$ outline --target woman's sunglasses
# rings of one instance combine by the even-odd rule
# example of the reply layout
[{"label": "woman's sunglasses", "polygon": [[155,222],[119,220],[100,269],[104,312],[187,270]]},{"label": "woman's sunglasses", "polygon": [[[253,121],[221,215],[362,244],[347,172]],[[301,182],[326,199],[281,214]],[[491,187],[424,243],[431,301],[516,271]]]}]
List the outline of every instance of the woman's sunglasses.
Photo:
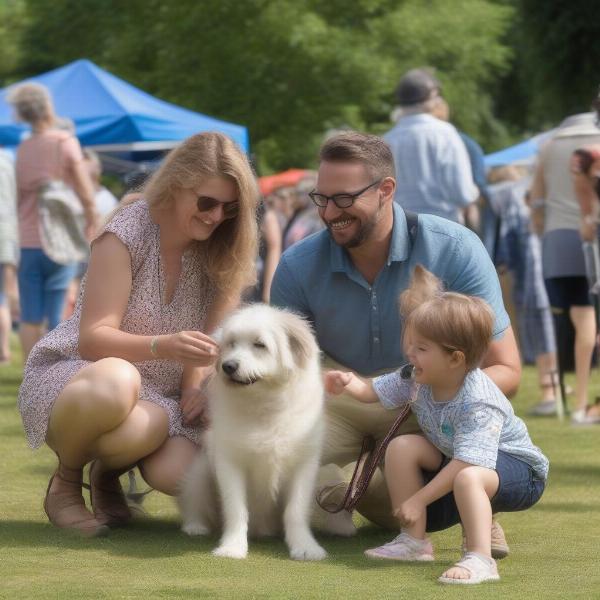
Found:
[{"label": "woman's sunglasses", "polygon": [[239,212],[239,202],[238,200],[230,202],[222,202],[213,198],[205,196],[199,196],[197,199],[197,207],[199,212],[208,212],[220,205],[223,209],[223,215],[224,219],[228,219],[235,218]]}]

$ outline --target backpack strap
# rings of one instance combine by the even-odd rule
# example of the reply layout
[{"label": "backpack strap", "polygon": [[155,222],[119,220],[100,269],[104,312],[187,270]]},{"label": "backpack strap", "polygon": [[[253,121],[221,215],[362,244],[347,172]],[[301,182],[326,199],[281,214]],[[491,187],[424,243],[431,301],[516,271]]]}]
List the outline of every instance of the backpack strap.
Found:
[{"label": "backpack strap", "polygon": [[416,241],[418,230],[418,214],[403,209],[405,214],[409,240],[411,248],[413,247]]}]

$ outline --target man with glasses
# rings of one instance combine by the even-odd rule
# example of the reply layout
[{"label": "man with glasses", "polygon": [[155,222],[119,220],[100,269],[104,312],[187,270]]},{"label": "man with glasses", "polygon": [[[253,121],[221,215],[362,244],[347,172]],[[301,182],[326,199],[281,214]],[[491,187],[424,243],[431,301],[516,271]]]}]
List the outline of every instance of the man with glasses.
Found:
[{"label": "man with glasses", "polygon": [[[408,286],[414,266],[421,264],[442,279],[450,290],[481,296],[492,306],[496,315],[494,340],[482,366],[504,393],[514,394],[520,380],[520,361],[512,329],[503,304],[496,272],[484,247],[473,233],[456,223],[430,215],[420,215],[413,244],[408,233],[405,212],[393,199],[396,187],[393,157],[387,144],[377,136],[348,132],[329,139],[321,148],[317,184],[311,196],[327,229],[295,244],[282,256],[272,284],[271,303],[302,314],[312,322],[320,347],[325,355],[324,367],[352,370],[363,376],[370,376],[395,369],[406,362],[401,346],[402,327],[397,306],[398,295]],[[371,434],[378,440],[383,438],[396,418],[398,411],[389,411],[376,404],[361,404],[342,394],[327,401],[328,425],[320,485],[330,487],[334,493],[342,492],[365,435]],[[385,485],[380,472],[357,507],[371,521],[390,528],[399,526],[392,516]],[[354,531],[350,515],[327,516],[323,527],[335,533],[350,534]],[[417,430],[416,422],[410,418],[403,426],[402,433]],[[499,548],[505,555],[508,550],[502,539]]]}]

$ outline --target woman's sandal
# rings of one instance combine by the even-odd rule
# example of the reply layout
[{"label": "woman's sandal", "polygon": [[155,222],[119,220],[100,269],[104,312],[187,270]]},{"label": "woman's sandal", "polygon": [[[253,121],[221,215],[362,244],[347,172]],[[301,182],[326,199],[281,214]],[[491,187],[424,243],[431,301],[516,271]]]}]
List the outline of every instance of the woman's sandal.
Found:
[{"label": "woman's sandal", "polygon": [[101,472],[99,468],[100,462],[97,460],[91,463],[89,474],[90,483],[89,485],[91,502],[95,517],[100,522],[107,526],[113,527],[124,526],[131,520],[132,514],[119,480],[119,476],[129,469]]},{"label": "woman's sandal", "polygon": [[594,411],[597,413],[595,414],[600,414],[600,396],[594,397],[594,401],[588,408],[589,411]]},{"label": "woman's sandal", "polygon": [[461,579],[442,576],[438,577],[439,582],[445,584],[462,584],[466,585],[473,584],[478,584],[487,581],[496,581],[500,579],[495,561],[492,559],[490,562],[478,554],[471,552],[467,552],[454,566],[464,569],[469,574],[469,578],[465,578]]},{"label": "woman's sandal", "polygon": [[575,410],[571,415],[571,423],[574,425],[595,425],[600,424],[600,414],[595,414],[589,410],[597,405],[588,405],[585,409]]},{"label": "woman's sandal", "polygon": [[[51,523],[58,527],[76,530],[86,537],[97,537],[108,534],[108,528],[94,517],[86,507],[82,492],[82,469],[69,469],[59,462],[58,468],[49,481],[44,502],[44,510]],[[60,480],[58,488],[51,491],[52,485],[56,479]]]}]

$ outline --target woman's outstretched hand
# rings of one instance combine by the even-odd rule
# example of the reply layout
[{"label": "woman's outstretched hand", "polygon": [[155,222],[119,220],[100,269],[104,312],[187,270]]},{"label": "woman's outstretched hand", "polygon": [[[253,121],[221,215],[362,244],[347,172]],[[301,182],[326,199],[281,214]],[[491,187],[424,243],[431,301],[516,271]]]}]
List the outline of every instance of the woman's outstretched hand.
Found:
[{"label": "woman's outstretched hand", "polygon": [[202,366],[208,366],[214,363],[219,353],[219,348],[217,343],[209,336],[198,331],[184,331],[174,334],[159,336],[156,345],[156,351],[159,358],[163,358],[180,362],[193,367]]}]

